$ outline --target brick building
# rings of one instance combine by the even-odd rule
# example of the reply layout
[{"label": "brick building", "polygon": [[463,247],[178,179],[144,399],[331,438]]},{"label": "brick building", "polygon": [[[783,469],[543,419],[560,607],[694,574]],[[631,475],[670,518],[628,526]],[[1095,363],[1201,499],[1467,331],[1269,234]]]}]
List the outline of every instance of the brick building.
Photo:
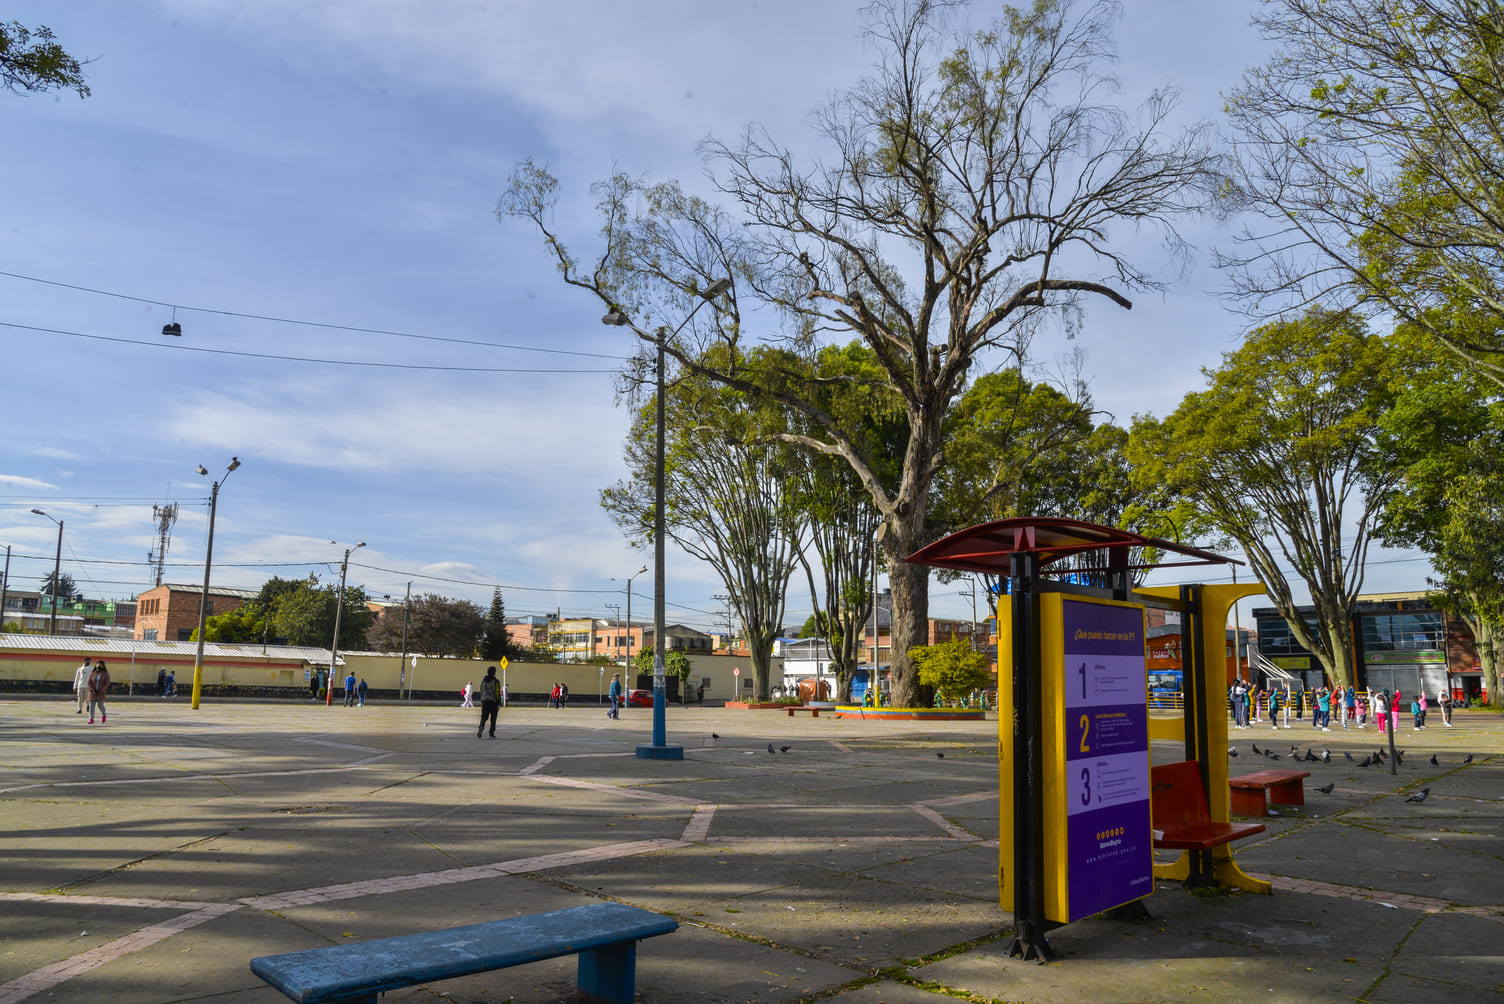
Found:
[{"label": "brick building", "polygon": [[[202,585],[164,584],[142,593],[137,597],[133,637],[139,640],[188,641],[197,628]],[[207,617],[230,612],[259,595],[259,590],[230,589],[210,587]]]}]

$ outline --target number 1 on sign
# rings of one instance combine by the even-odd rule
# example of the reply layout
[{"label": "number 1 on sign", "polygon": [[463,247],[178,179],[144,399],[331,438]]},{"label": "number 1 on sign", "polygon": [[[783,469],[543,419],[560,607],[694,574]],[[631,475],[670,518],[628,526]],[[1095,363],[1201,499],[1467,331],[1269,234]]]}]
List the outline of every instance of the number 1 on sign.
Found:
[{"label": "number 1 on sign", "polygon": [[1087,698],[1087,666],[1083,661],[1078,671],[1081,677],[1081,685],[1082,689],[1081,696],[1083,700]]}]

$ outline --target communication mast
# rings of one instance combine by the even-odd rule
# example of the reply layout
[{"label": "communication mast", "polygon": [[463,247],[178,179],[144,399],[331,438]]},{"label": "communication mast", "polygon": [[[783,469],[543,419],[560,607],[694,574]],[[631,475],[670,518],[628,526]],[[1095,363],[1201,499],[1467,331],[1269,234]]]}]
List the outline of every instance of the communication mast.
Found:
[{"label": "communication mast", "polygon": [[162,585],[164,572],[165,560],[170,544],[171,530],[178,517],[179,507],[177,503],[170,503],[163,505],[153,505],[153,516],[158,528],[157,544],[148,556],[155,569],[155,586]]}]

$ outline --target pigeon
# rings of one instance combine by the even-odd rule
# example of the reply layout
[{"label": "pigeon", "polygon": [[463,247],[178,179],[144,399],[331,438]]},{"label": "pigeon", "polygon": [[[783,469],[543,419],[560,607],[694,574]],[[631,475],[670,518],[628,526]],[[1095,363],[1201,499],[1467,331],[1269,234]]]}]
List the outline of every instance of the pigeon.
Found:
[{"label": "pigeon", "polygon": [[1280,755],[1276,754],[1270,751],[1267,755],[1269,759],[1276,760],[1276,761],[1281,759]]},{"label": "pigeon", "polygon": [[1332,758],[1329,749],[1325,749],[1319,760],[1324,764],[1330,764]]},{"label": "pigeon", "polygon": [[770,754],[775,753],[774,745],[770,742],[767,747],[767,750]]},{"label": "pigeon", "polygon": [[1469,753],[1465,756],[1461,762],[1464,765],[1470,764],[1474,760],[1473,755]]},{"label": "pigeon", "polygon": [[1373,758],[1371,757],[1366,757],[1363,761],[1358,764],[1359,767],[1366,768],[1370,766],[1373,762]]},{"label": "pigeon", "polygon": [[787,754],[790,749],[790,746],[785,745],[780,747],[779,746],[780,752]]},{"label": "pigeon", "polygon": [[1316,790],[1324,794],[1331,794],[1335,787],[1335,781],[1324,786],[1318,786]]},{"label": "pigeon", "polygon": [[1430,764],[1433,766],[1440,766],[1436,755],[1434,753],[1430,759]]},{"label": "pigeon", "polygon": [[1265,751],[1260,750],[1255,743],[1251,743],[1252,752],[1256,755],[1265,755]]},{"label": "pigeon", "polygon": [[1352,754],[1348,751],[1344,751],[1344,755],[1349,762],[1356,761]]},{"label": "pigeon", "polygon": [[1429,787],[1420,789],[1420,791],[1412,795],[1405,800],[1408,803],[1421,803],[1427,798],[1429,791]]},{"label": "pigeon", "polygon": [[1229,747],[1228,752],[1229,756],[1236,757],[1240,755],[1236,747]]},{"label": "pigeon", "polygon": [[936,751],[937,758],[944,759],[945,757],[945,753]]},{"label": "pigeon", "polygon": [[713,739],[717,739],[721,738],[718,733],[712,732],[712,737]]},{"label": "pigeon", "polygon": [[1312,751],[1308,749],[1305,754],[1304,759],[1305,762],[1320,762],[1320,758],[1315,755]]},{"label": "pigeon", "polygon": [[1404,761],[1404,751],[1397,751],[1395,755],[1395,760],[1396,764],[1402,766]]},{"label": "pigeon", "polygon": [[1298,744],[1292,744],[1290,748],[1290,754],[1292,755],[1298,753]]}]

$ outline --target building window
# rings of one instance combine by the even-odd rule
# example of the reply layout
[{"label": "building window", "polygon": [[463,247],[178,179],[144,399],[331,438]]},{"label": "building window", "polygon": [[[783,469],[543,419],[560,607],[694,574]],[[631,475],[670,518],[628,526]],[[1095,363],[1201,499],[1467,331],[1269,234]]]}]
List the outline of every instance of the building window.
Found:
[{"label": "building window", "polygon": [[1364,651],[1433,651],[1445,648],[1443,618],[1440,611],[1427,611],[1366,615],[1361,618]]},{"label": "building window", "polygon": [[178,630],[178,636],[177,640],[182,641],[191,641],[193,633],[195,629],[190,629],[187,628]]},{"label": "building window", "polygon": [[143,640],[154,641],[158,640],[158,629],[154,628],[144,630],[142,636]]}]

